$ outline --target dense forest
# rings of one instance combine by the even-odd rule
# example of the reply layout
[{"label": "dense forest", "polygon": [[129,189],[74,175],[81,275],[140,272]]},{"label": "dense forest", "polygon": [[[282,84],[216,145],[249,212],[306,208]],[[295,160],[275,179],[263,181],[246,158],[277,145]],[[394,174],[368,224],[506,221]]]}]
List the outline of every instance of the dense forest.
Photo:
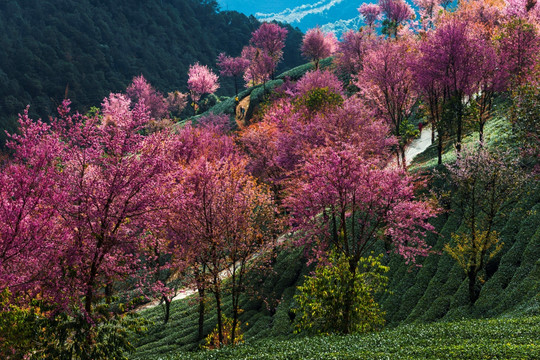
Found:
[{"label": "dense forest", "polygon": [[[0,2],[0,114],[0,141],[2,148],[5,140],[4,129],[13,131],[17,115],[29,104],[31,116],[48,118],[66,96],[80,112],[87,110],[92,106],[98,106],[110,92],[118,92],[126,88],[134,76],[143,75],[158,89],[163,92],[175,90],[185,91],[188,66],[196,61],[214,68],[217,56],[221,51],[238,57],[243,46],[248,42],[252,32],[260,25],[256,19],[233,11],[220,12],[216,1],[201,0],[119,1],[105,0],[23,1],[10,0]],[[303,36],[300,32],[288,26],[289,33],[284,51],[284,61],[280,63],[280,70],[299,65],[302,61],[298,50]],[[220,93],[230,95],[234,88],[232,81],[225,81],[221,84]]]}]

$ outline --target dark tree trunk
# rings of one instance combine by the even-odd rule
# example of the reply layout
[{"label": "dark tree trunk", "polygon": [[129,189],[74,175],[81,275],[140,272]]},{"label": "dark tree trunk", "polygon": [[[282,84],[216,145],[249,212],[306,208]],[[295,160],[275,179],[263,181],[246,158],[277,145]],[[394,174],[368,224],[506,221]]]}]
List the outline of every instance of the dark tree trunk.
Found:
[{"label": "dark tree trunk", "polygon": [[[352,296],[347,296],[347,297],[343,306],[343,322],[341,325],[341,329],[342,333],[346,334],[350,334],[352,329],[351,324],[352,320],[351,318],[351,314],[353,307],[353,301]],[[357,262],[352,259],[349,262],[349,271],[352,275],[347,285],[347,294],[352,294],[353,292],[355,276],[357,268]]]},{"label": "dark tree trunk", "polygon": [[479,296],[479,292],[476,287],[476,283],[477,277],[476,271],[470,270],[469,269],[468,276],[469,284],[468,288],[469,292],[469,299],[471,306],[475,303]]},{"label": "dark tree trunk", "polygon": [[223,329],[222,316],[221,301],[221,297],[220,290],[216,289],[214,292],[216,303],[217,316],[218,326],[218,335],[219,343],[218,347],[221,347],[223,343]]},{"label": "dark tree trunk", "polygon": [[170,316],[170,305],[172,301],[172,298],[170,298],[164,295],[163,297],[165,313],[164,316],[164,325],[168,323]]},{"label": "dark tree trunk", "polygon": [[199,303],[199,307],[198,309],[199,313],[198,326],[198,339],[199,341],[203,339],[204,316],[205,310],[205,291],[204,286],[198,286]]},{"label": "dark tree trunk", "polygon": [[442,164],[442,160],[443,142],[443,138],[441,133],[439,133],[438,136],[437,152],[438,160],[438,165],[440,165]]},{"label": "dark tree trunk", "polygon": [[484,122],[481,121],[479,125],[479,140],[480,144],[482,144],[484,140]]},{"label": "dark tree trunk", "polygon": [[463,107],[461,101],[461,99],[459,99],[459,103],[457,105],[457,129],[456,138],[457,136],[456,143],[456,150],[459,154],[461,151],[462,133],[463,113]]},{"label": "dark tree trunk", "polygon": [[236,283],[237,280],[236,275],[236,270],[237,269],[233,268],[232,279],[232,293],[231,291],[232,296],[233,312],[233,319],[231,333],[231,344],[234,345],[235,343],[236,332],[236,328],[238,320],[238,305],[239,289]]}]

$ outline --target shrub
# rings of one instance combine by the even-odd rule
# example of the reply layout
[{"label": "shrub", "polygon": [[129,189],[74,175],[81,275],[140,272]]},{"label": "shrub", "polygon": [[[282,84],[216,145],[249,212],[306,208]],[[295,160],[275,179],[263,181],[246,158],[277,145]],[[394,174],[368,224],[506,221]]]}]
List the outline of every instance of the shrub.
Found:
[{"label": "shrub", "polygon": [[[205,345],[201,346],[205,349],[215,349],[232,344],[232,332],[233,320],[225,315],[223,315],[223,322],[222,329],[223,337],[223,341],[220,345],[219,339],[219,335],[217,326],[206,338],[205,341]],[[239,344],[244,342],[243,334],[241,331],[241,323],[239,320],[236,325],[235,334],[234,345]]]},{"label": "shrub", "polygon": [[[374,299],[375,294],[384,290],[388,282],[388,278],[383,274],[388,271],[388,267],[381,265],[382,254],[377,257],[360,258],[361,269],[353,273],[349,268],[349,259],[343,254],[339,255],[331,253],[329,259],[331,265],[321,264],[317,267],[313,276],[307,278],[303,285],[299,286],[300,293],[294,297],[298,304],[297,329],[315,333],[348,332],[367,332],[380,329],[384,323],[384,313]],[[351,305],[350,319],[348,318],[342,307],[336,307],[336,304],[343,304],[350,301]]]}]

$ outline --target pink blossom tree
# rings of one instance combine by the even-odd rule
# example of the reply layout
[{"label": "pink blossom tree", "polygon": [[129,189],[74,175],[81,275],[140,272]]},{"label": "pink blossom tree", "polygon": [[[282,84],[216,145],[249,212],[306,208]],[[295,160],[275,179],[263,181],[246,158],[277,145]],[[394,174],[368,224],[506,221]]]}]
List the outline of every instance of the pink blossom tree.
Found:
[{"label": "pink blossom tree", "polygon": [[[171,200],[173,204],[170,222],[170,228],[175,239],[181,242],[180,248],[191,265],[195,268],[200,296],[204,299],[206,288],[215,296],[218,326],[219,348],[224,342],[222,315],[223,287],[223,277],[230,273],[231,279],[230,287],[233,303],[233,324],[237,325],[239,310],[239,296],[242,290],[244,277],[248,267],[248,260],[252,259],[252,255],[271,244],[274,210],[267,189],[257,184],[254,179],[245,173],[245,161],[236,155],[225,158],[211,160],[201,157],[183,168],[175,194]],[[204,318],[204,301],[199,303],[202,308],[199,320]],[[232,344],[236,335],[233,329]]]},{"label": "pink blossom tree", "polygon": [[432,30],[435,28],[435,24],[441,12],[442,8],[441,4],[441,0],[413,0],[414,4],[418,7],[419,15],[419,21],[421,25],[421,30],[424,32]]},{"label": "pink blossom tree", "polygon": [[497,38],[497,48],[500,58],[505,60],[501,64],[501,70],[506,73],[509,78],[507,84],[517,86],[527,75],[538,61],[540,50],[540,40],[537,26],[521,18],[515,17],[501,25]]},{"label": "pink blossom tree", "polygon": [[381,16],[382,10],[380,6],[376,4],[373,4],[363,3],[358,9],[359,12],[364,19],[364,21],[368,26],[371,29],[373,29],[375,21],[380,20]]},{"label": "pink blossom tree", "polygon": [[142,102],[150,113],[151,118],[159,119],[167,115],[167,104],[162,94],[154,89],[146,80],[143,75],[136,77],[134,77],[131,84],[127,87],[126,92],[134,104],[138,102]]},{"label": "pink blossom tree", "polygon": [[[369,252],[377,241],[382,239],[388,241],[393,247],[393,251],[402,256],[408,262],[414,262],[418,256],[427,256],[430,248],[424,239],[426,232],[434,229],[427,221],[437,213],[430,203],[415,198],[412,179],[401,170],[387,168],[383,169],[377,167],[367,158],[358,157],[358,148],[352,144],[343,143],[330,147],[322,147],[314,151],[301,169],[301,175],[286,201],[290,208],[295,230],[301,234],[297,244],[307,244],[313,249],[315,258],[325,258],[329,249],[345,256],[349,259],[348,270],[353,275],[357,273],[360,258]],[[344,319],[345,323],[349,323],[352,303],[349,297],[343,305]]]},{"label": "pink blossom tree", "polygon": [[395,36],[393,37],[397,38],[398,30],[399,26],[406,21],[413,19],[415,15],[413,10],[410,5],[403,0],[379,0],[379,5],[383,13],[386,18],[383,24],[383,33],[387,34],[390,37]]},{"label": "pink blossom tree", "polygon": [[254,86],[262,83],[264,85],[270,78],[276,66],[274,59],[266,52],[258,48],[251,46],[245,46],[242,51],[242,57],[250,62],[244,74],[244,79],[246,83],[246,86]]},{"label": "pink blossom tree", "polygon": [[194,103],[193,105],[196,110],[197,108],[197,104],[201,98],[205,94],[213,94],[219,87],[218,80],[218,76],[211,71],[207,66],[201,65],[197,62],[189,67],[188,74],[188,88],[189,88],[191,97]]},{"label": "pink blossom tree", "polygon": [[358,31],[350,30],[343,34],[343,40],[338,45],[338,50],[335,62],[337,66],[341,71],[342,73],[354,75],[359,73],[358,72],[362,69],[364,56],[366,52],[375,41],[369,32],[364,31],[364,27]]},{"label": "pink blossom tree", "polygon": [[277,65],[283,56],[283,49],[285,45],[285,41],[288,31],[288,30],[274,23],[267,23],[265,22],[256,30],[252,34],[250,42],[256,48],[260,49],[273,59],[275,65]]},{"label": "pink blossom tree", "polygon": [[426,68],[423,75],[439,80],[443,88],[443,94],[452,113],[452,120],[456,128],[456,147],[459,152],[461,148],[461,143],[463,128],[464,107],[468,99],[477,91],[480,77],[479,66],[484,61],[483,54],[486,43],[469,30],[469,22],[453,16],[444,21],[421,45],[420,50],[428,61],[424,64]]},{"label": "pink blossom tree", "polygon": [[[12,137],[11,145],[15,152],[12,162],[1,171],[0,182],[15,180],[14,184],[3,184],[0,193],[0,244],[3,254],[0,258],[0,286],[12,286],[29,301],[39,295],[45,307],[54,311],[45,313],[53,317],[60,313],[80,326],[57,335],[53,329],[43,329],[45,346],[48,341],[60,341],[60,351],[99,352],[97,348],[108,341],[98,338],[104,334],[97,330],[100,324],[114,320],[119,312],[110,307],[115,286],[122,281],[137,279],[140,265],[152,236],[146,231],[155,225],[149,218],[157,209],[162,174],[168,163],[164,158],[167,136],[159,133],[143,136],[142,131],[151,118],[142,101],[132,107],[131,102],[125,95],[113,94],[103,102],[101,114],[91,117],[70,113],[68,99],[59,108],[59,117],[51,120],[51,124],[33,123],[25,113],[21,119],[22,133]],[[116,334],[111,337],[113,342],[126,335]],[[65,338],[73,339],[71,343],[65,343]]]},{"label": "pink blossom tree", "polygon": [[[185,222],[185,210],[197,205],[195,193],[187,190],[195,186],[191,181],[186,183],[188,174],[194,175],[197,169],[196,165],[203,161],[213,164],[222,159],[226,159],[236,156],[236,152],[232,139],[224,134],[220,126],[212,121],[197,127],[189,125],[183,127],[173,139],[172,152],[172,160],[175,165],[168,174],[169,181],[166,182],[165,201],[168,205],[163,216],[166,222],[165,237],[170,240],[169,246],[175,261],[173,265],[175,271],[186,269],[184,280],[188,283],[191,281],[197,289],[199,306],[198,333],[199,340],[203,339],[203,332],[206,298],[209,285],[209,273],[206,263],[206,253],[197,252],[195,232],[202,229],[190,228],[190,224]],[[186,188],[184,184],[190,185]]]},{"label": "pink blossom tree", "polygon": [[50,135],[50,126],[40,121],[34,122],[29,118],[27,109],[19,118],[20,134],[10,134],[7,145],[13,152],[13,156],[1,164],[0,177],[0,289],[9,288],[12,293],[18,295],[26,293],[31,297],[41,292],[46,296],[63,303],[67,300],[61,296],[56,287],[50,288],[46,286],[48,277],[44,269],[55,267],[55,260],[62,251],[62,232],[57,223],[58,214],[54,205],[58,196],[55,191],[54,175],[58,156],[63,148],[58,139]]},{"label": "pink blossom tree", "polygon": [[57,262],[68,269],[77,269],[77,276],[69,279],[70,285],[84,301],[84,311],[91,317],[93,313],[93,306],[103,296],[111,296],[114,282],[136,273],[139,260],[135,255],[143,253],[145,237],[141,237],[143,230],[149,226],[148,216],[158,208],[155,190],[159,189],[160,175],[167,163],[163,161],[164,141],[163,135],[156,133],[144,138],[139,131],[149,122],[149,115],[143,104],[139,103],[131,110],[129,99],[122,95],[114,94],[104,100],[102,107],[103,121],[98,118],[85,118],[78,115],[69,115],[69,108],[65,107],[61,110],[61,117],[57,126],[60,137],[66,142],[66,150],[62,155],[62,170],[57,175],[57,186],[64,191],[65,196],[57,207],[62,220],[61,225],[65,230],[71,245],[64,257]]},{"label": "pink blossom tree", "polygon": [[238,57],[234,58],[227,55],[223,53],[219,53],[217,60],[217,64],[220,69],[220,74],[223,76],[233,77],[235,88],[235,95],[238,96],[238,80],[241,75],[245,72],[251,62],[247,59],[242,57]]},{"label": "pink blossom tree", "polygon": [[446,122],[447,118],[444,114],[447,104],[447,99],[444,95],[444,87],[442,79],[434,75],[430,57],[421,51],[410,68],[414,71],[415,86],[421,100],[423,100],[423,105],[421,108],[427,116],[432,127],[431,142],[435,143],[435,132],[437,135],[437,146],[438,164],[442,165],[442,154],[445,139],[449,136],[450,127]]},{"label": "pink blossom tree", "polygon": [[367,53],[364,59],[363,69],[355,80],[355,84],[359,87],[368,105],[379,113],[388,123],[394,136],[398,139],[398,147],[396,153],[399,162],[404,167],[406,166],[405,151],[405,146],[411,134],[408,120],[414,105],[418,97],[414,84],[414,77],[410,65],[413,61],[415,55],[411,50],[412,44],[404,40],[388,41],[381,42]]},{"label": "pink blossom tree", "polygon": [[311,90],[318,88],[327,88],[331,92],[338,94],[343,95],[343,86],[342,84],[335,74],[327,70],[323,71],[319,70],[315,70],[306,72],[298,81],[296,85],[296,89],[299,96],[305,95]]},{"label": "pink blossom tree", "polygon": [[303,39],[301,50],[303,56],[313,61],[315,65],[315,69],[318,69],[320,60],[330,56],[337,50],[337,40],[333,33],[325,33],[318,27],[316,27],[307,31]]}]

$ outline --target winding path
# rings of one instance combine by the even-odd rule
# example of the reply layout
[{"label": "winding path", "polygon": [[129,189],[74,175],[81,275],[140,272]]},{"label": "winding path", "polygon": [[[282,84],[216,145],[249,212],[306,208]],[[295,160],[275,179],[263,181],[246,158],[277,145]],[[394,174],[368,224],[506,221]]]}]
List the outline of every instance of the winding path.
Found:
[{"label": "winding path", "polygon": [[415,156],[421,153],[427,149],[431,144],[431,126],[427,126],[422,129],[419,137],[413,140],[407,147],[405,153],[407,166],[410,165]]}]

